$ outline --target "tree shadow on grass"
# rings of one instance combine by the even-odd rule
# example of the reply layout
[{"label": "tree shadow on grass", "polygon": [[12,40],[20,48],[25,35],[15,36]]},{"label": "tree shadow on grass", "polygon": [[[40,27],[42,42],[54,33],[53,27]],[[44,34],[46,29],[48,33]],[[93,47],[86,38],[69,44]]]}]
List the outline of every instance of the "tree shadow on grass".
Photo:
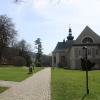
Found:
[{"label": "tree shadow on grass", "polygon": [[88,96],[88,95],[89,94],[84,94],[82,98],[80,99],[83,100]]}]

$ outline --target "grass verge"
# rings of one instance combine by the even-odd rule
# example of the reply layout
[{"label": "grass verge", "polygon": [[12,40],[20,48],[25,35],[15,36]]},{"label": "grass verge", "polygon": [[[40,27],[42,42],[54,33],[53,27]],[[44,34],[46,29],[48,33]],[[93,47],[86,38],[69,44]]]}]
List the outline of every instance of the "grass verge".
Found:
[{"label": "grass verge", "polygon": [[[32,75],[33,74],[28,74],[28,70],[29,72],[28,68],[24,67],[17,67],[11,66],[7,66],[3,67],[5,66],[0,66],[0,80],[11,81],[18,81],[19,82],[23,80]],[[40,67],[35,67],[35,70],[33,70],[33,73],[37,73],[36,72],[41,70],[42,69],[44,68]]]},{"label": "grass verge", "polygon": [[51,86],[51,90],[52,100],[84,100],[82,99],[87,100],[100,100],[100,73],[99,69],[98,71],[89,71],[89,87],[90,93],[89,95],[85,95],[86,93],[86,80],[85,71],[69,70],[59,69],[55,68],[54,71],[52,68],[51,81],[52,79]]},{"label": "grass verge", "polygon": [[7,87],[1,87],[0,85],[0,93],[1,93],[8,89]]}]

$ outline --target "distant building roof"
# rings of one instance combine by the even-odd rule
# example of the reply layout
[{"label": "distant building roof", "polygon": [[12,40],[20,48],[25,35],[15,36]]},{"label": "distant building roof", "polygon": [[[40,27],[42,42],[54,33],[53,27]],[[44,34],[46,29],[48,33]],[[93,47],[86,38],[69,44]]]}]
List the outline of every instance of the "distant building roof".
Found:
[{"label": "distant building roof", "polygon": [[70,48],[71,44],[73,44],[74,41],[67,40],[66,42],[58,42],[56,47],[53,52],[60,52],[65,50],[66,49]]}]

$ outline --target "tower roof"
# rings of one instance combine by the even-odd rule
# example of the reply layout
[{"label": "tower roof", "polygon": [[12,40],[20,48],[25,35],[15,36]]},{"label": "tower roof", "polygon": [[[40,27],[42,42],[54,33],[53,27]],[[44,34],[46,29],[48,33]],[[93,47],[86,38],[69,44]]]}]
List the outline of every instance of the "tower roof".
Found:
[{"label": "tower roof", "polygon": [[73,40],[74,38],[72,35],[72,30],[69,26],[69,35],[67,37],[68,40]]}]

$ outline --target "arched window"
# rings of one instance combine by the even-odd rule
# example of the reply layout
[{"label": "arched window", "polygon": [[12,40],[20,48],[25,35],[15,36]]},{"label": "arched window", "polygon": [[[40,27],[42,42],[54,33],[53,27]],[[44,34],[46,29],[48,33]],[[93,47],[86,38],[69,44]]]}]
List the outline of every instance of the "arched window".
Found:
[{"label": "arched window", "polygon": [[93,43],[93,39],[89,38],[91,37],[87,37],[83,39],[82,42],[83,43]]}]

